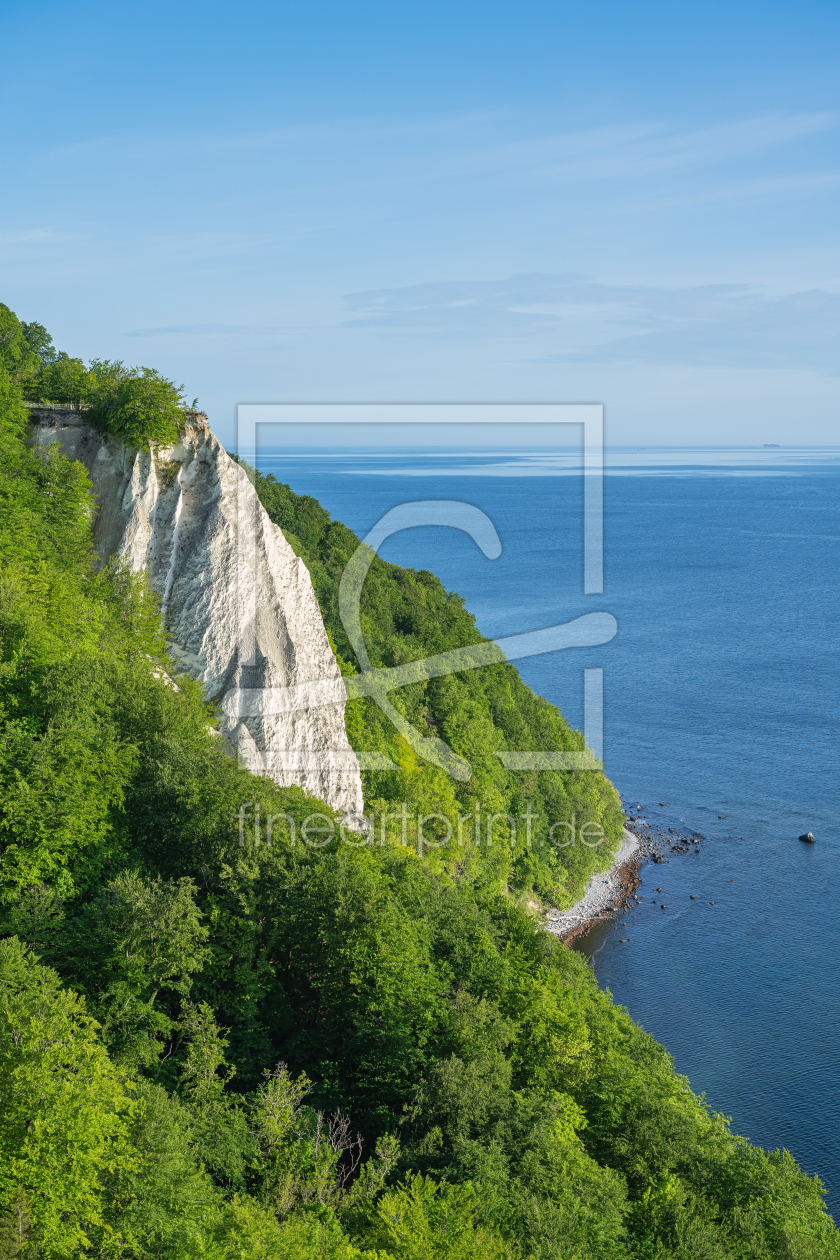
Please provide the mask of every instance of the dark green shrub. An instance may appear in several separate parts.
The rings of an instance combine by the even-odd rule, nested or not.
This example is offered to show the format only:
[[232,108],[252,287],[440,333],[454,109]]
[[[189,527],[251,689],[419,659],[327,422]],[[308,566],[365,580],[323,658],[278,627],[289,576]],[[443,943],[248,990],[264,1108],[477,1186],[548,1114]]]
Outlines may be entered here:
[[122,362],[94,360],[91,364],[87,399],[89,418],[96,426],[113,434],[133,447],[148,442],[154,445],[169,445],[175,442],[184,417],[185,399],[183,389],[153,369],[142,367],[127,369]]

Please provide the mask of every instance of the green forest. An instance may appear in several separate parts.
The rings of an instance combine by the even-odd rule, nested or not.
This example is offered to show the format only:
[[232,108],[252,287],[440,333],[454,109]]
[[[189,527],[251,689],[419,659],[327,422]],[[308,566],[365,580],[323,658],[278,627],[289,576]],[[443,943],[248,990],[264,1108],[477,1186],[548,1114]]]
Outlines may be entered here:
[[[601,990],[586,962],[542,929],[539,908],[572,901],[592,869],[608,864],[623,821],[617,796],[600,771],[508,773],[494,754],[502,748],[583,749],[582,739],[503,662],[392,692],[400,713],[469,760],[473,777],[459,782],[419,757],[368,698],[349,702],[346,723],[354,748],[387,754],[396,769],[365,771],[366,810],[376,816],[404,800],[415,813],[540,815],[531,836],[423,850],[389,830],[314,849],[281,834],[270,847],[238,826],[242,806],[301,820],[326,805],[252,775],[226,752],[197,683],[173,672],[156,598],[141,576],[98,563],[90,541],[95,509],[86,472],[56,450],[29,446],[27,402],[86,405],[89,420],[135,446],[171,443],[188,409],[183,391],[152,370],[60,355],[41,324],[25,324],[0,305],[0,1257],[255,1260],[591,1260],[825,1260],[840,1256],[840,1237],[823,1209],[822,1188],[783,1151],[765,1152],[739,1137],[694,1094],[665,1051]],[[431,575],[374,561],[365,587],[361,618],[372,664],[390,666],[482,640],[463,604]],[[267,511],[307,563],[342,670],[350,680],[360,667],[337,614],[337,583],[358,540],[311,499],[250,471]],[[598,823],[604,845],[553,847],[541,827],[573,816]]]
[[[527,687],[512,664],[497,663],[403,686],[388,696],[400,715],[425,736],[439,739],[470,764],[472,775],[463,781],[419,756],[370,695],[349,700],[345,716],[349,740],[356,751],[384,753],[394,768],[364,772],[365,805],[380,843],[384,818],[386,839],[416,844],[417,815],[440,816],[424,828],[423,856],[451,875],[468,876],[473,885],[518,897],[525,905],[571,905],[581,894],[591,873],[608,868],[622,833],[622,811],[617,793],[602,772],[589,770],[516,772],[504,769],[495,751],[582,752],[583,736],[570,728],[558,710]],[[374,558],[362,589],[361,626],[372,668],[385,669],[486,642],[458,594],[447,592],[433,573],[406,569]],[[339,614],[339,585],[344,570],[361,541],[317,502],[246,466],[265,509],[309,569],[332,644],[348,683],[361,668]],[[398,812],[403,801],[408,805],[405,828]]]

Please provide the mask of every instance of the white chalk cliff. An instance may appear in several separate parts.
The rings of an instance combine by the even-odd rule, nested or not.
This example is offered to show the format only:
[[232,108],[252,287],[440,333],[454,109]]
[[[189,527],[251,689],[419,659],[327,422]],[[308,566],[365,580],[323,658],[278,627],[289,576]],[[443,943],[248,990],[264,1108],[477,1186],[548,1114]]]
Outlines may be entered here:
[[201,415],[193,416],[175,447],[131,451],[119,439],[98,432],[79,414],[63,409],[37,414],[31,426],[33,440],[40,444],[58,442],[66,454],[86,466],[98,506],[93,532],[94,546],[103,563],[112,557],[122,558],[136,571],[146,568],[153,587],[159,592],[170,649],[181,670],[203,683],[207,699],[217,702],[224,717],[224,734],[251,770],[286,786],[295,784],[342,813],[349,824],[361,825],[363,806],[359,763],[347,740],[344,722],[345,691],[306,565],[293,553],[280,528],[269,520],[244,470],[227,455]]

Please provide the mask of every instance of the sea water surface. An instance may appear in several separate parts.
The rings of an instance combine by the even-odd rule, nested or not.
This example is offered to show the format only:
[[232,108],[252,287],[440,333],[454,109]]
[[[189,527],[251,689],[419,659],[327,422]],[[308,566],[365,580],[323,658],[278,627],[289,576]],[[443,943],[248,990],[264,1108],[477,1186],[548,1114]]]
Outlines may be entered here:
[[[414,529],[388,539],[380,554],[396,563],[431,570],[465,599],[483,633],[494,638],[549,626],[598,609],[616,615],[620,633],[604,647],[552,653],[516,662],[527,684],[560,707],[574,726],[582,726],[583,669],[603,668],[605,769],[634,815],[707,836],[701,852],[642,869],[641,906],[619,924],[598,928],[578,947],[590,957],[600,981],[673,1056],[676,1067],[713,1108],[732,1117],[733,1130],[766,1148],[787,1147],[807,1172],[819,1174],[829,1187],[829,1206],[840,1219],[840,632],[840,449],[611,450],[605,484],[605,583],[603,596],[582,594],[582,488],[575,451],[308,450],[268,448],[257,459],[262,470],[316,498],[362,537],[390,507],[413,500],[454,499],[478,506],[492,518],[502,542],[502,556],[488,561],[467,535],[445,528]],[[808,830],[818,838],[813,847],[797,841]]]

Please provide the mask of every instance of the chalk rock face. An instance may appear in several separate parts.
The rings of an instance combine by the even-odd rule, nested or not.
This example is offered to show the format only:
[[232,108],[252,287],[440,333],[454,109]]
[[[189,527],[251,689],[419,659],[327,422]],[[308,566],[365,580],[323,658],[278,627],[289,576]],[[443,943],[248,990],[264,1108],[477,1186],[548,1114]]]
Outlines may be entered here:
[[358,761],[347,740],[344,722],[345,691],[307,569],[262,507],[244,470],[227,455],[200,413],[192,418],[177,446],[132,452],[118,439],[95,430],[79,413],[63,409],[39,413],[31,426],[34,443],[58,443],[67,455],[83,463],[91,477],[98,508],[93,530],[94,546],[103,563],[112,557],[122,558],[136,571],[145,568],[160,595],[170,650],[181,669],[203,684],[207,699],[217,701],[225,718],[225,736],[253,772],[271,777],[282,786],[297,785],[341,812],[349,825],[362,825],[363,800]]

